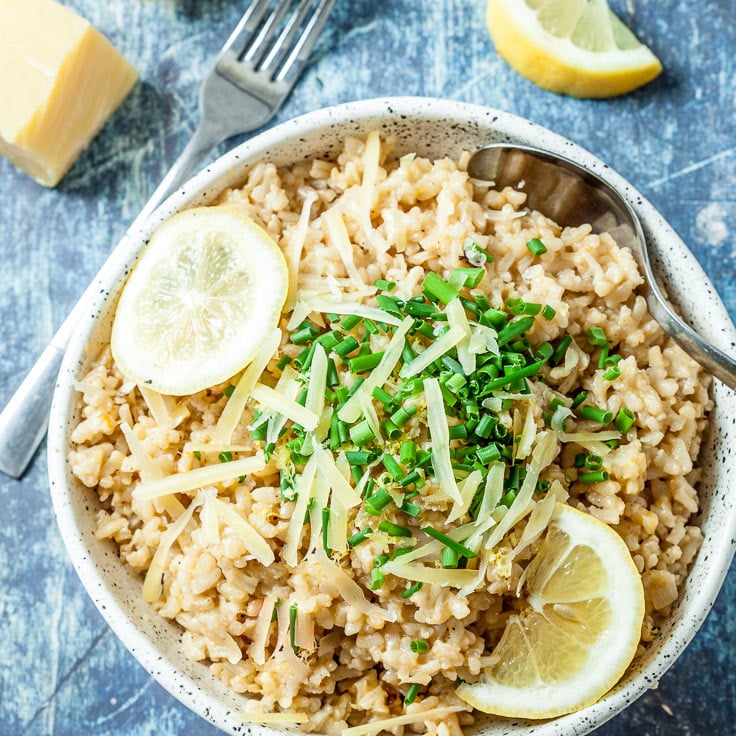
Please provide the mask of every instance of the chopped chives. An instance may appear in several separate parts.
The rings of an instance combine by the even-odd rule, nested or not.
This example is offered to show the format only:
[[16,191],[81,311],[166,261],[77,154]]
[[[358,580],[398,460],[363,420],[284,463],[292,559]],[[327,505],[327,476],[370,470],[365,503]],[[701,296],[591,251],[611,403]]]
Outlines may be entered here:
[[379,530],[391,536],[400,537],[412,537],[413,535],[410,529],[406,527],[385,520],[380,522],[378,526]]
[[496,444],[490,444],[483,447],[478,447],[477,454],[478,459],[483,465],[487,465],[491,462],[499,459],[502,456]]
[[600,470],[602,466],[602,458],[598,455],[591,454],[586,456],[584,461],[584,465],[588,470],[595,471]]
[[384,406],[388,406],[394,403],[394,397],[382,388],[377,386],[374,389],[372,393],[372,397],[381,402]]
[[515,316],[528,315],[533,316],[539,314],[543,306],[539,303],[527,302],[520,298],[510,298],[506,300],[506,306],[510,314]]
[[609,473],[603,469],[598,471],[592,472],[582,473],[578,476],[578,480],[582,483],[586,484],[590,484],[609,480]]
[[405,500],[399,508],[399,510],[413,517],[417,517],[421,512],[421,508],[417,505]]
[[598,326],[591,326],[586,330],[586,334],[588,341],[591,345],[598,346],[608,345],[608,340],[603,329]]
[[349,438],[349,430],[346,422],[338,419],[337,424],[337,429],[339,440],[341,445],[347,443]]
[[365,379],[362,377],[357,377],[353,383],[350,387],[347,394],[348,398],[353,396],[354,394],[363,383]]
[[445,546],[451,548],[459,554],[469,559],[477,557],[476,553],[461,544],[447,535],[437,530],[430,526],[422,527],[421,531],[439,541]]
[[338,386],[340,382],[335,362],[330,356],[327,360],[327,369],[326,386],[330,388]]
[[631,410],[624,406],[622,406],[615,418],[614,425],[622,434],[626,434],[633,426],[636,420],[636,415]]
[[487,439],[491,434],[497,423],[496,417],[489,414],[483,414],[474,430],[474,434],[485,439]]
[[429,272],[424,279],[423,286],[424,290],[437,299],[445,304],[447,304],[459,295],[458,291],[454,288],[438,275],[433,272]]
[[348,361],[350,371],[353,373],[358,373],[373,369],[378,365],[383,357],[384,351],[360,355]]
[[584,402],[588,395],[588,391],[582,390],[574,397],[570,408],[574,410],[581,404]]
[[538,256],[543,254],[547,252],[547,249],[543,242],[538,238],[531,238],[526,244],[527,248],[534,256]]
[[398,482],[402,487],[406,487],[412,484],[417,483],[422,479],[421,474],[417,471],[413,471],[407,475]]
[[401,319],[403,319],[403,315],[395,298],[383,294],[379,294],[375,297],[379,308],[388,313]]
[[343,337],[341,333],[335,330],[333,330],[316,337],[315,342],[321,344],[327,353],[332,350],[338,343],[342,341]]
[[619,367],[614,365],[607,369],[603,374],[604,380],[610,381],[614,381],[622,375],[622,371]]
[[327,542],[328,536],[328,529],[330,514],[330,507],[323,507],[321,511],[322,527],[322,540],[323,548],[326,554],[330,555],[331,551],[329,547]]
[[366,330],[366,333],[371,335],[378,333],[378,328],[372,320],[366,319],[364,322],[364,326]]
[[424,640],[418,639],[420,640],[412,640],[410,644],[410,648],[413,653],[423,653],[427,652],[429,647],[428,643]]
[[541,313],[544,319],[551,321],[555,317],[556,313],[555,309],[549,305],[545,305],[543,308]]
[[369,586],[371,590],[377,590],[381,588],[385,580],[385,576],[380,569],[380,567],[374,567],[371,571],[371,582]]
[[517,491],[512,489],[507,492],[501,499],[500,504],[509,508],[513,503],[517,495]]
[[410,301],[404,305],[403,311],[408,315],[419,318],[427,318],[434,314],[435,310],[435,305]]
[[403,441],[400,448],[399,461],[405,466],[413,466],[416,460],[416,444],[413,440],[409,439]]
[[484,267],[462,267],[457,268],[452,271],[448,280],[449,284],[452,288],[457,289],[464,287],[471,288],[477,287],[486,272]]
[[297,618],[298,608],[296,604],[291,604],[289,612],[289,629],[290,645],[294,652],[298,654],[299,648],[295,645],[296,624]]
[[441,364],[446,368],[453,373],[461,376],[462,377],[464,373],[463,369],[460,363],[449,355],[445,354],[440,360]]
[[230,384],[224,388],[223,393],[224,394],[226,398],[230,398],[236,387],[232,384]]
[[410,405],[407,407],[401,407],[390,416],[391,421],[398,427],[402,426],[413,416],[417,413],[417,409],[416,405]]
[[467,427],[465,424],[457,424],[449,427],[449,439],[462,439],[466,438],[468,434]]
[[497,340],[499,347],[505,345],[521,335],[533,326],[534,322],[534,317],[530,316],[524,316],[508,324],[498,333]]
[[559,364],[565,355],[572,341],[572,337],[569,335],[564,335],[558,343],[549,361],[553,365]]
[[291,334],[291,342],[296,345],[301,345],[307,343],[319,334],[319,329],[315,326],[307,323],[302,327]]
[[405,547],[398,547],[394,549],[394,550],[388,559],[392,561],[407,553],[411,552],[414,548],[407,546]]
[[352,336],[348,336],[334,347],[333,351],[342,358],[346,358],[351,353],[359,348],[359,342]]
[[607,343],[601,347],[600,352],[598,359],[597,367],[602,370],[606,365],[608,361],[609,355],[609,346]]
[[418,592],[423,586],[423,582],[416,582],[402,592],[402,598],[407,599],[416,592]]
[[582,418],[598,422],[602,424],[607,424],[611,422],[613,418],[612,412],[589,405],[583,405],[580,409],[579,413]]
[[390,503],[391,503],[392,499],[391,495],[383,489],[380,489],[366,499],[366,503],[371,509],[367,509],[369,513],[376,512],[371,515],[378,515],[382,509]]
[[419,692],[421,686],[417,683],[413,683],[409,687],[405,696],[404,697],[404,704],[409,705],[414,702]]
[[586,457],[585,453],[577,453],[574,458],[574,467],[581,468],[585,467],[585,463]]
[[508,316],[505,311],[490,308],[482,313],[482,322],[485,322],[489,326],[497,330],[501,329],[508,321]]
[[356,326],[361,322],[362,318],[356,315],[346,315],[341,319],[340,325],[343,330],[348,331],[352,329]]
[[283,371],[286,366],[293,360],[289,355],[285,355],[277,362],[277,370]]
[[384,454],[382,461],[383,466],[395,481],[400,481],[406,474],[393,456],[389,454]]
[[542,366],[543,361],[538,361],[522,368],[510,371],[507,375],[488,381],[485,385],[486,390],[494,390],[499,389],[511,383],[516,380],[536,374]]
[[459,373],[453,373],[445,382],[445,386],[454,393],[456,393],[462,388],[466,385],[467,381],[463,375]]
[[460,556],[457,551],[449,547],[444,547],[441,553],[441,567],[447,569],[454,569],[458,567]]
[[364,466],[371,462],[372,457],[373,457],[371,453],[367,451],[346,451],[345,455],[350,465]]
[[383,291],[391,291],[395,288],[396,284],[393,282],[388,281],[384,279],[377,279],[375,283],[376,288]]
[[368,527],[348,537],[347,542],[348,546],[352,548],[358,545],[367,540],[370,535],[373,531]]
[[401,430],[394,422],[389,419],[385,419],[381,424],[381,429],[388,439],[395,440],[399,438],[402,434]]
[[534,354],[534,359],[537,361],[546,361],[550,359],[554,353],[554,347],[548,342],[544,342],[537,348]]
[[218,454],[218,458],[221,463],[226,463],[232,461],[233,455],[231,451],[223,451]]

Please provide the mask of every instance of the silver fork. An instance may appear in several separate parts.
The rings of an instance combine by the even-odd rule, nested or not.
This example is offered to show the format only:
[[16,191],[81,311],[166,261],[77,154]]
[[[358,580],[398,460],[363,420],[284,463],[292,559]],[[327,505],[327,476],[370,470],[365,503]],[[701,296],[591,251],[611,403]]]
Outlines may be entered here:
[[[200,89],[199,103],[200,121],[190,141],[129,229],[135,229],[172,193],[190,176],[201,161],[217,144],[235,135],[250,132],[261,127],[273,117],[293,87],[308,58],[335,0],[254,0],[219,53]],[[0,471],[15,478],[22,476],[46,432],[52,395],[64,352],[74,329],[98,281],[115,257],[114,250],[0,414]]]

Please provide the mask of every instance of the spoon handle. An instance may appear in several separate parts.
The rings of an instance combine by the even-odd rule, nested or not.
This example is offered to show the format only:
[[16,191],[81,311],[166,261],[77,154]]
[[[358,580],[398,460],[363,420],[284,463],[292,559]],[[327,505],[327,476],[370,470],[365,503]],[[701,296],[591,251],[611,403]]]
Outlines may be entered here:
[[736,389],[736,361],[700,335],[692,328],[671,308],[657,284],[651,271],[649,277],[651,286],[647,294],[647,302],[651,315],[686,353],[709,373],[718,379],[731,389]]

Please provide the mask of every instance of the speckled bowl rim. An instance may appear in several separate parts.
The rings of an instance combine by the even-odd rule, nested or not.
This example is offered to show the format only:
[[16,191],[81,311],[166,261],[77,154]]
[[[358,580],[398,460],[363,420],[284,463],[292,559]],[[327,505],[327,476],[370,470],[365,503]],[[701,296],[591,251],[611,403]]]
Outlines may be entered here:
[[[75,399],[73,384],[79,370],[97,348],[95,329],[109,318],[114,297],[138,252],[158,224],[180,209],[210,202],[222,189],[239,181],[243,167],[283,149],[287,141],[295,161],[317,140],[324,141],[337,129],[342,134],[365,134],[374,127],[386,127],[414,141],[408,148],[457,151],[462,140],[470,148],[492,140],[506,140],[535,145],[565,155],[604,177],[625,196],[640,217],[653,251],[654,268],[666,281],[672,298],[693,325],[723,350],[736,346],[736,332],[725,308],[699,264],[667,222],[635,188],[588,151],[538,125],[506,112],[461,102],[431,98],[397,97],[356,101],[318,110],[283,123],[226,152],[177,191],[144,223],[125,234],[113,260],[98,279],[96,293],[74,333],[60,372],[50,417],[48,455],[51,496],[56,517],[67,551],[85,588],[110,627],[143,667],[167,690],[189,708],[227,733],[275,734],[272,728],[239,723],[237,715],[245,702],[215,679],[204,665],[189,662],[177,648],[180,630],[140,601],[125,595],[141,587],[139,581],[120,563],[111,544],[95,540],[92,519],[93,494],[73,480],[67,460],[69,431]],[[736,548],[736,507],[729,497],[727,449],[735,445],[736,397],[717,381],[713,391],[715,406],[711,428],[706,438],[707,455],[704,495],[704,543],[687,580],[671,626],[614,690],[599,702],[579,712],[545,722],[482,718],[475,732],[487,736],[531,734],[538,736],[583,736],[609,719],[657,683],[697,632],[717,597]]]

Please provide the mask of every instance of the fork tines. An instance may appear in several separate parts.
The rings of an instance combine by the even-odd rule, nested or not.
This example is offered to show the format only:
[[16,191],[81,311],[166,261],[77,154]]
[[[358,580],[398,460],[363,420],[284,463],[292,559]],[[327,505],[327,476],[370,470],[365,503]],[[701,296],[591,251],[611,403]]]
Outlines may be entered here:
[[234,62],[266,76],[275,81],[280,81],[291,75],[298,74],[306,61],[334,4],[334,0],[254,0],[224,46],[219,58],[226,63],[217,65],[218,71],[233,70]]

